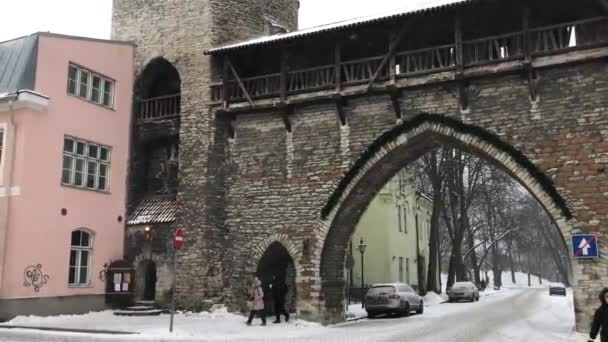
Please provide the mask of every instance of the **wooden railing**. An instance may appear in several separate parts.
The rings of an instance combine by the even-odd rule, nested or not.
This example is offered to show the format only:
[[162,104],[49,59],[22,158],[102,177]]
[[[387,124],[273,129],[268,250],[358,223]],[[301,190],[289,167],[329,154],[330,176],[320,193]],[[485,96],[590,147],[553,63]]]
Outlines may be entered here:
[[395,54],[396,62],[396,74],[401,77],[405,77],[420,74],[432,72],[438,72],[444,70],[449,70],[454,68],[456,64],[455,53],[455,45],[444,45],[444,46],[408,51]]
[[464,65],[469,66],[512,60],[524,57],[523,32],[517,32],[502,35],[473,40],[463,42],[463,51]]
[[289,93],[295,93],[303,91],[316,90],[323,89],[334,85],[336,74],[334,65],[327,66],[323,66],[300,70],[292,71],[288,72],[287,89]]
[[530,40],[532,52],[538,54],[557,52],[569,49],[578,48],[605,42],[608,42],[608,19],[603,17],[562,24],[554,25],[530,30]]
[[141,122],[146,121],[150,121],[164,119],[180,115],[181,108],[181,94],[173,94],[152,98],[142,99],[137,102],[137,121]]
[[[463,70],[463,68],[507,61],[522,60],[528,56],[535,56],[552,53],[556,53],[608,43],[608,16],[531,29],[472,40],[463,40],[462,45],[452,44],[408,51],[396,52],[390,63],[386,63],[378,70],[386,56],[376,56],[362,59],[341,61],[335,64],[309,68],[285,71],[283,83],[281,73],[260,76],[242,79],[242,84],[251,99],[255,99],[327,89],[339,88],[345,85],[352,85],[370,82],[378,71],[375,82],[381,82],[393,79],[451,70]],[[211,86],[212,101],[245,101],[247,97],[235,79],[231,77],[226,84],[216,83]],[[462,61],[458,64],[458,51],[462,51]],[[396,70],[390,70],[393,65]],[[340,75],[335,74],[339,69]]]
[[[345,62],[341,64],[342,68],[343,78],[345,84],[356,84],[371,80],[381,63],[384,56],[374,57],[354,60]],[[389,76],[389,68],[387,63],[382,69],[377,80],[386,80]]]

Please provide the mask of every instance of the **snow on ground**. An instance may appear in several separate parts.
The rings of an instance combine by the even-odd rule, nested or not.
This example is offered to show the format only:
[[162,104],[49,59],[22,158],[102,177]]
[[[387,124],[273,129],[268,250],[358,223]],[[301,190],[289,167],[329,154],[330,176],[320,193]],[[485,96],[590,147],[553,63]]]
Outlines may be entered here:
[[430,306],[440,304],[448,300],[447,296],[444,294],[439,295],[434,292],[428,292],[423,298],[425,306]]
[[[175,318],[175,330],[174,334],[168,333],[169,315],[153,317],[118,317],[107,311],[82,315],[45,317],[18,317],[7,324],[89,329],[87,328],[141,332],[137,335],[106,335],[52,332],[20,329],[0,329],[0,341],[6,342],[21,341],[114,341],[230,341],[241,342],[264,341],[336,342],[345,341],[399,341],[434,342],[440,341],[463,342],[517,342],[526,341],[545,342],[578,341],[573,331],[574,323],[571,292],[565,297],[558,296],[550,297],[546,289],[507,289],[492,296],[482,297],[478,303],[454,303],[431,305],[425,308],[425,314],[406,317],[387,317],[376,319],[364,319],[326,327],[313,323],[295,320],[288,323],[272,324],[270,319],[267,327],[259,326],[260,320],[256,319],[251,327],[244,325],[245,317],[221,311],[210,313],[180,313]],[[362,311],[355,304],[350,311]]]
[[367,317],[367,313],[360,303],[358,304],[353,304],[349,305],[347,311],[346,315],[348,320],[352,320],[359,319],[366,317]]

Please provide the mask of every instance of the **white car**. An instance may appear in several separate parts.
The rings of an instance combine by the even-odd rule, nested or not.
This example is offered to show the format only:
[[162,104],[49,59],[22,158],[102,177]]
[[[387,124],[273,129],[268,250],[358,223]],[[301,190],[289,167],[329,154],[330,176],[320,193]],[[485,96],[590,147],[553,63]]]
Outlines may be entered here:
[[368,318],[372,318],[379,314],[386,313],[395,313],[407,316],[412,310],[418,314],[422,314],[424,310],[424,303],[422,298],[408,285],[404,283],[389,283],[387,284],[376,284],[369,288],[365,297],[365,308],[368,314]]
[[452,287],[447,292],[449,298],[449,302],[452,302],[460,300],[468,300],[472,302],[479,300],[479,293],[477,287],[473,283],[469,281],[459,282],[454,283]]

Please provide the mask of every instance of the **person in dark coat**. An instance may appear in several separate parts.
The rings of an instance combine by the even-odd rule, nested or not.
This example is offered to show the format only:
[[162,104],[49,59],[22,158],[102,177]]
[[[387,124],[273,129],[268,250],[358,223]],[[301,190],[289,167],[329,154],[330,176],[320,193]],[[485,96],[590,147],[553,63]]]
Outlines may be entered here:
[[288,291],[288,288],[283,278],[275,275],[272,282],[271,287],[273,297],[275,317],[277,319],[272,323],[280,323],[280,316],[282,313],[285,317],[285,321],[288,322],[289,320],[289,313],[285,309],[285,298]]
[[608,288],[604,288],[600,293],[599,298],[601,305],[595,312],[591,327],[590,336],[588,341],[593,342],[601,330],[601,342],[608,342]]

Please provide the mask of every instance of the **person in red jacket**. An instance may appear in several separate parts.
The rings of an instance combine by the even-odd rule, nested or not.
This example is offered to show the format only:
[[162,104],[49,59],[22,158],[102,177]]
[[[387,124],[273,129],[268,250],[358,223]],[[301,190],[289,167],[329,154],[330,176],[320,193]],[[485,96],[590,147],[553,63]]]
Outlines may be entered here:
[[588,342],[594,342],[597,336],[601,331],[600,337],[602,342],[608,342],[608,288],[604,288],[600,293],[599,297],[601,305],[595,312],[593,320],[591,327],[590,336]]

